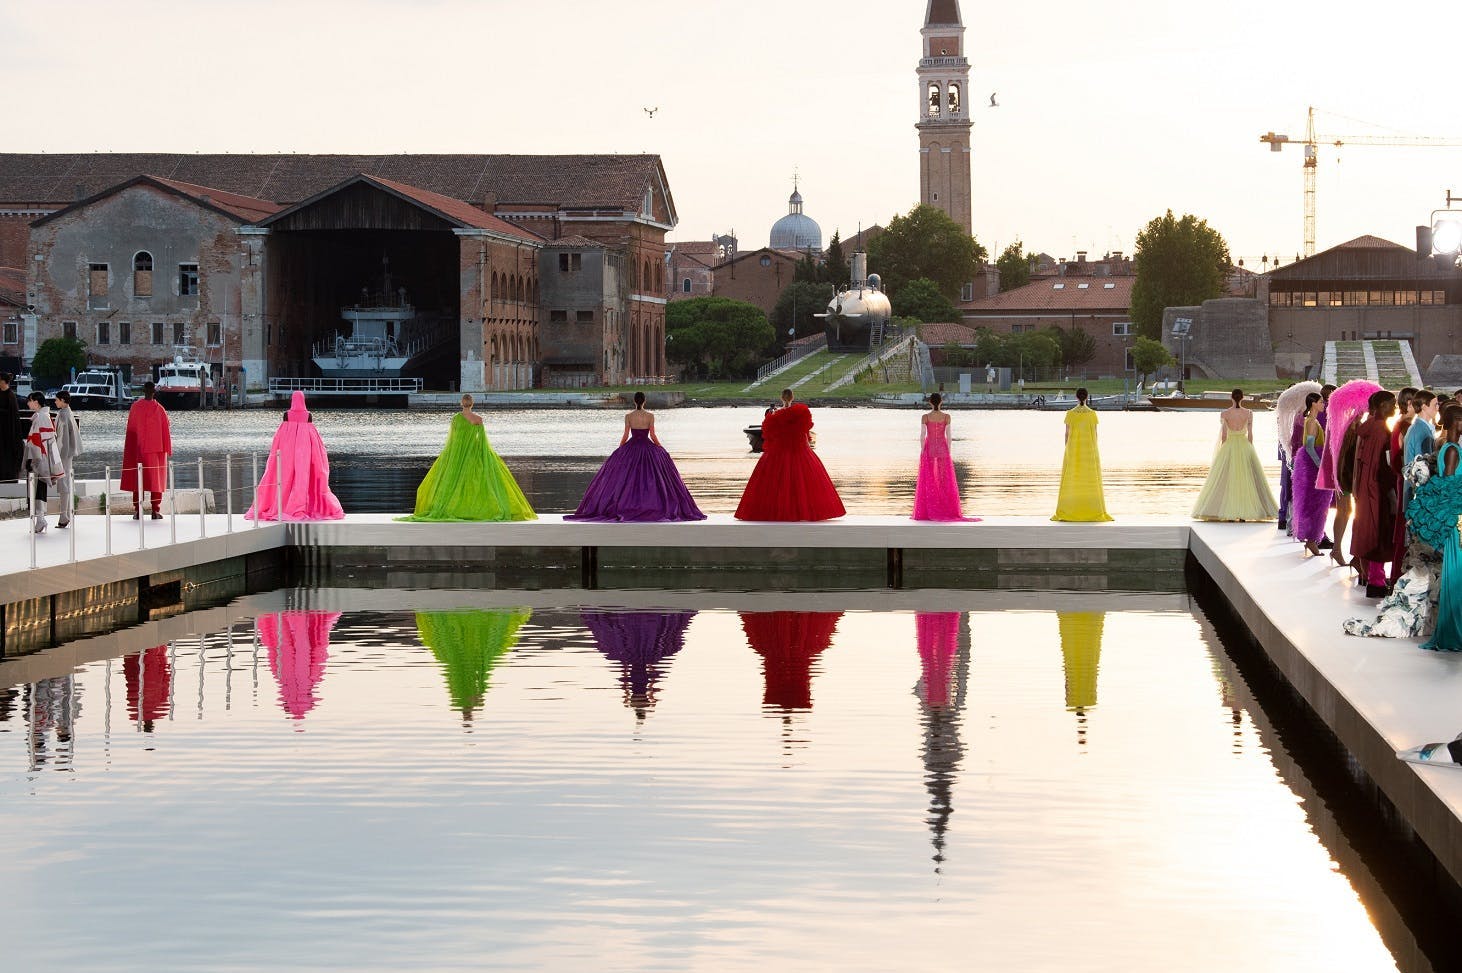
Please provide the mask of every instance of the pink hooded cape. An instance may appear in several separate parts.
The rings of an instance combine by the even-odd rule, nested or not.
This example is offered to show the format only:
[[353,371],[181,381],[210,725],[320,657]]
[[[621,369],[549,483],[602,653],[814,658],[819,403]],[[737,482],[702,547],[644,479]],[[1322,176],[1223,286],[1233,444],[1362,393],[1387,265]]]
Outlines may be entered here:
[[324,675],[331,633],[342,613],[313,610],[292,610],[261,615],[256,620],[256,628],[260,641],[268,650],[269,665],[279,684],[281,705],[287,714],[296,721],[302,719],[319,702],[315,690]]
[[[274,435],[264,473],[256,490],[255,501],[245,516],[265,520],[309,521],[344,519],[343,507],[329,487],[329,462],[322,439],[309,418],[303,392],[295,391],[284,421]],[[276,498],[282,489],[282,515],[276,507]]]
[[1345,433],[1354,419],[1367,411],[1369,397],[1382,388],[1377,383],[1365,380],[1351,380],[1332,392],[1326,408],[1326,442],[1315,484],[1316,489],[1337,490],[1337,464]]
[[166,490],[166,459],[172,452],[169,419],[166,411],[156,400],[143,398],[133,403],[129,410],[124,440],[123,465],[120,490],[133,493],[139,490],[137,482],[137,465],[143,464],[143,483],[140,489],[160,494]]

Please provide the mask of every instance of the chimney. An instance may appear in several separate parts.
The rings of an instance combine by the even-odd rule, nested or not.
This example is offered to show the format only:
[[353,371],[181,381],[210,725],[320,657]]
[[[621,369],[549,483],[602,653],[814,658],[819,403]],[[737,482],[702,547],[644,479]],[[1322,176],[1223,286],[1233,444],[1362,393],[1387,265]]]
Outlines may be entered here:
[[1087,260],[1087,251],[1081,250],[1083,251],[1077,251],[1077,261],[1078,265],[1084,265]]

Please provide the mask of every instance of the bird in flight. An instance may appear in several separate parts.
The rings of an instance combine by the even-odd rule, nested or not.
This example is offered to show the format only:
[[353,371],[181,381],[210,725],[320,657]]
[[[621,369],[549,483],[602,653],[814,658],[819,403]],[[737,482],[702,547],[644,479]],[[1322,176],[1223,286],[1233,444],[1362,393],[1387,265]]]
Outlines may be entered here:
[[642,109],[650,118],[653,118],[660,108],[657,106],[653,108],[646,107]]
[[991,107],[999,107],[998,103],[996,99],[996,93],[991,93],[989,105]]

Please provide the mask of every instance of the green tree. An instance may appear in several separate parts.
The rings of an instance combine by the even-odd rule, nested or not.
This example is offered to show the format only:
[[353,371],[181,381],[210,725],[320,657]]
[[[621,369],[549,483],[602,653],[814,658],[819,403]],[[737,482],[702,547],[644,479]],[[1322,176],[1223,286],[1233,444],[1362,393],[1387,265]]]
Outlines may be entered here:
[[1230,254],[1224,238],[1204,221],[1188,213],[1178,220],[1169,209],[1164,216],[1153,219],[1137,236],[1134,256],[1136,275],[1131,298],[1131,316],[1139,334],[1151,339],[1160,339],[1163,310],[1168,307],[1200,305],[1203,301],[1222,296],[1230,264]]
[[1145,384],[1147,377],[1163,367],[1173,363],[1173,357],[1159,341],[1139,335],[1132,346],[1132,357],[1134,368],[1139,376],[1139,383]]
[[826,251],[824,265],[825,279],[836,287],[850,283],[850,265],[845,255],[839,231],[835,231]]
[[43,378],[49,383],[67,381],[73,368],[79,371],[86,367],[85,345],[77,338],[56,337],[45,340],[38,348],[31,364],[31,369],[39,387]]
[[704,297],[671,303],[667,309],[667,357],[673,362],[684,366],[687,372],[697,377],[710,379],[737,378],[754,374],[756,367],[775,350],[774,333],[763,312],[752,304],[719,297]]
[[893,217],[886,230],[869,244],[869,269],[882,275],[884,293],[895,293],[909,282],[921,278],[932,280],[947,298],[956,299],[963,285],[973,279],[978,263],[986,257],[986,250],[943,211],[927,205],[918,205],[906,215]]
[[1002,292],[1026,285],[1030,282],[1031,268],[1031,260],[1023,251],[1023,243],[1017,242],[1006,247],[996,262],[1000,277],[1000,288]]
[[957,322],[961,319],[958,311],[942,293],[934,282],[926,278],[919,278],[904,284],[893,296],[891,301],[893,313],[898,316],[912,318],[922,323],[941,322]]
[[794,281],[815,283],[822,282],[826,279],[825,269],[814,257],[810,247],[798,261],[794,268]]
[[1061,364],[1068,369],[1075,369],[1090,362],[1095,356],[1097,348],[1095,339],[1083,329],[1073,325],[1068,327],[1052,326],[1047,330],[1059,346]]
[[786,332],[795,328],[795,338],[821,332],[824,327],[823,320],[813,316],[825,312],[834,292],[832,283],[795,280],[782,291],[771,315],[771,322],[775,329],[776,339],[779,343],[784,343],[794,338]]

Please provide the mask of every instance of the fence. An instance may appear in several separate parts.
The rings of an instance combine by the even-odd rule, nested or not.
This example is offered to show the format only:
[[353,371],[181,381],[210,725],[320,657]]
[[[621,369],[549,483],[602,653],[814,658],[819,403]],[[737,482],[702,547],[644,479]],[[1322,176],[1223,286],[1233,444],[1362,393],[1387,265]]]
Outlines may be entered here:
[[754,384],[758,384],[782,370],[802,359],[827,348],[827,339],[825,335],[820,335],[816,340],[800,345],[776,359],[760,367],[757,372]]

